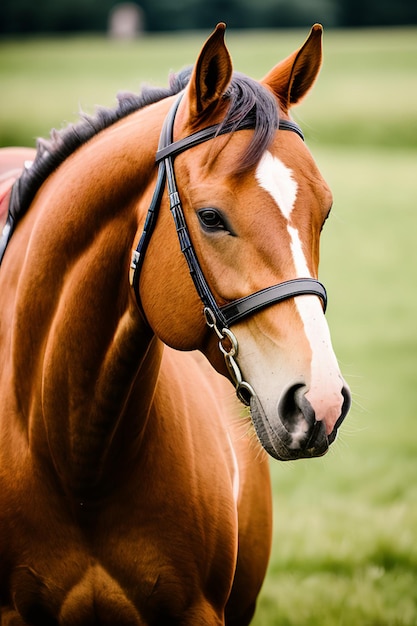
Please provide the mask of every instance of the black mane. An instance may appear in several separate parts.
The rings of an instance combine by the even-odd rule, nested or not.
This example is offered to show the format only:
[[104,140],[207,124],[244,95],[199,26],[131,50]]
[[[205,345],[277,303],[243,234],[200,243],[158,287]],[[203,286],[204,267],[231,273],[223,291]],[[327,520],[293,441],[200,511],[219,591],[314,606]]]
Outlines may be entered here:
[[189,79],[184,76],[185,72],[172,76],[170,88],[143,88],[139,95],[131,93],[122,93],[117,95],[118,103],[114,108],[99,107],[93,116],[81,114],[79,121],[60,130],[52,129],[49,140],[41,138],[37,140],[37,150],[35,159],[31,167],[25,170],[14,186],[12,201],[18,205],[18,214],[21,215],[26,212],[41,185],[65,159],[96,135],[121,119],[136,111],[170,96],[179,93],[186,85]]
[[[98,108],[94,116],[82,114],[79,121],[59,131],[53,129],[49,140],[38,139],[36,157],[31,167],[25,169],[14,185],[9,210],[9,220],[10,230],[7,234],[7,242],[3,241],[5,234],[0,242],[0,260],[8,241],[17,222],[28,209],[35,195],[45,180],[65,159],[90,139],[119,120],[138,110],[182,91],[190,81],[191,67],[171,76],[169,88],[143,88],[140,94],[124,93],[118,95],[118,105],[114,108]],[[246,127],[250,126],[254,131],[251,141],[237,169],[243,171],[256,163],[269,144],[278,126],[278,111],[276,101],[272,94],[255,80],[235,72],[224,98],[230,103],[227,113],[219,128],[219,134],[223,126],[227,126],[232,132],[245,122]]]

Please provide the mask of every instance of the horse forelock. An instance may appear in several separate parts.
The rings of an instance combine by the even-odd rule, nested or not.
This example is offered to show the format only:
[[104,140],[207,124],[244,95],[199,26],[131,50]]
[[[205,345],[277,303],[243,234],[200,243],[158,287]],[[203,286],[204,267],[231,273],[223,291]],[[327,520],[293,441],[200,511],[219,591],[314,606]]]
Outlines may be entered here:
[[250,141],[239,161],[238,171],[242,172],[257,164],[259,160],[270,144],[278,128],[279,118],[279,112],[276,99],[273,94],[257,81],[238,72],[234,72],[228,89],[224,96],[230,103],[226,114],[219,127],[219,134],[223,128],[228,126],[232,132],[238,129],[244,122],[246,128],[249,124],[254,130]]

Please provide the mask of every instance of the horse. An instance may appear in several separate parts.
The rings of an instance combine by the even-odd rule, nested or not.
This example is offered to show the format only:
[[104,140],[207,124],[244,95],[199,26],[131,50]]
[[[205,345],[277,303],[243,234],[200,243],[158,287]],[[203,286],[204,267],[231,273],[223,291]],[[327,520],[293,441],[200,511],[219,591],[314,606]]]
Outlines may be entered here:
[[268,564],[272,532],[269,457],[284,461],[325,455],[349,409],[350,393],[337,364],[325,315],[327,292],[318,279],[319,237],[333,198],[289,112],[311,89],[321,66],[322,27],[315,24],[304,44],[258,81],[234,71],[225,39],[225,25],[221,22],[203,45],[194,65],[172,76],[168,88],[144,87],[138,95],[123,93],[114,109],[101,109],[39,142],[36,151],[12,150],[1,158],[4,180],[8,180],[6,162],[20,174],[12,186],[1,239],[0,296],[1,403],[0,426],[0,626],[162,625],[245,626],[251,622]]

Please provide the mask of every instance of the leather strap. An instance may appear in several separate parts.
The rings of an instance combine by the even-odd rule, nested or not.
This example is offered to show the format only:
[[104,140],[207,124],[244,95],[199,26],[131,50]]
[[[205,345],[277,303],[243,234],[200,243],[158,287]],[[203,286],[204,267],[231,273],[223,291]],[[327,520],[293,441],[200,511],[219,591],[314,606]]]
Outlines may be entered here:
[[315,295],[322,299],[324,312],[327,307],[327,295],[325,287],[317,280],[310,278],[297,278],[269,287],[237,300],[227,305],[220,307],[220,311],[224,316],[228,325],[229,326],[266,307],[300,295]]
[[[221,135],[230,133],[233,129],[232,125],[226,125],[220,129],[218,125],[213,125],[192,134],[188,136],[163,147],[159,149],[156,154],[156,161],[157,163],[168,157],[174,157],[183,152],[202,143]],[[294,132],[304,141],[304,136],[298,125],[291,121],[287,120],[280,120],[278,126],[279,130],[286,130]],[[253,130],[253,123],[249,121],[243,121],[236,130]]]
[[15,215],[12,208],[14,204],[13,197],[16,188],[14,184],[18,177],[18,176],[9,180],[8,183],[11,187],[4,193],[4,189],[0,203],[0,218],[7,210],[7,216],[0,234],[0,264],[2,262],[6,249],[14,230],[16,221]]

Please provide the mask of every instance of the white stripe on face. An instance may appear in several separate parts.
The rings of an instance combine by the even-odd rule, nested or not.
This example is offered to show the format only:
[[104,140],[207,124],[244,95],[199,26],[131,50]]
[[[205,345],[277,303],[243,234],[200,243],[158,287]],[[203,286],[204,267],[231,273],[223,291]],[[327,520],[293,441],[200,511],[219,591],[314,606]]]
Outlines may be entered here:
[[307,263],[302,247],[302,243],[299,237],[299,231],[295,228],[287,224],[287,229],[291,239],[291,244],[290,244],[292,255],[293,260],[296,272],[296,277],[309,277],[310,273],[308,268]]
[[274,156],[268,151],[266,151],[259,164],[256,171],[256,178],[261,186],[273,197],[285,218],[289,220],[297,195],[298,184],[293,177],[292,170],[288,168],[281,160]]
[[[327,420],[333,425],[341,411],[343,398],[340,393],[340,378],[332,382],[335,386],[335,390],[330,390],[331,384],[327,383],[329,394],[333,393],[334,399],[330,415],[321,398],[322,394],[320,384],[328,378],[328,372],[333,371],[338,372],[338,364],[333,351],[329,329],[324,317],[321,305],[317,297],[311,296],[299,298],[295,298],[296,307],[303,322],[305,332],[311,348],[312,353],[310,389],[306,396],[311,402],[319,419]],[[305,277],[310,275],[300,239],[298,230],[288,225],[287,228],[291,238],[291,248],[296,272],[298,277]]]
[[[305,295],[294,299],[297,311],[304,327],[304,331],[311,350],[311,357],[309,389],[307,396],[315,410],[317,418],[325,421],[328,433],[332,430],[334,424],[340,412],[343,399],[340,392],[342,385],[338,364],[332,348],[330,334],[319,299],[315,296]],[[298,186],[290,169],[276,157],[267,151],[262,158],[257,168],[256,177],[261,187],[269,193],[277,204],[287,223],[287,229],[290,239],[290,248],[295,273],[295,277],[310,277],[311,273],[303,249],[298,229],[291,225],[291,216],[297,196]],[[326,388],[326,393],[323,397],[323,388]]]
[[291,242],[291,249],[296,275],[296,277],[309,277],[310,275],[299,234],[298,230],[290,225],[291,215],[297,196],[298,186],[293,176],[293,172],[278,158],[273,156],[269,151],[266,151],[259,164],[256,173],[256,177],[261,187],[271,195],[287,222],[287,230],[290,236]]
[[256,171],[256,178],[262,188],[268,192],[276,203],[287,223],[287,230],[291,241],[290,245],[296,277],[310,277],[310,273],[299,235],[299,232],[294,226],[290,225],[292,212],[297,198],[298,186],[291,169],[286,166],[281,160],[274,156],[267,150],[261,160]]

